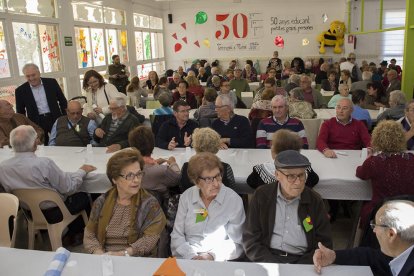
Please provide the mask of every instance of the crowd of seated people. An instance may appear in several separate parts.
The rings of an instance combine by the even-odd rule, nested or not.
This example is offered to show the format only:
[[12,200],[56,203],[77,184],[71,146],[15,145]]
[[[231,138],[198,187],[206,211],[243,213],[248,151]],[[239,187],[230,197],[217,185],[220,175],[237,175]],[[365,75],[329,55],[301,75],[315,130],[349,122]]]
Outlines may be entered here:
[[[414,131],[410,124],[414,121],[414,102],[406,102],[404,93],[398,90],[400,70],[395,64],[379,74],[389,82],[386,89],[380,81],[374,81],[370,66],[357,67],[354,54],[336,68],[324,62],[309,68],[301,58],[295,58],[291,65],[289,89],[277,90],[277,82],[283,75],[282,63],[276,52],[269,63],[268,75],[256,93],[251,115],[262,109],[267,115],[243,117],[234,112],[243,92],[250,90],[249,83],[258,81],[256,69],[248,62],[243,72],[233,60],[226,72],[234,73],[234,78],[229,75],[221,76],[219,64],[215,63],[209,73],[198,59],[187,73],[180,65],[170,81],[153,71],[149,73],[144,90],[136,79],[127,90],[129,97],[116,91],[94,70],[86,71],[83,82],[84,94],[88,101],[83,105],[75,100],[67,102],[50,93],[47,80],[28,87],[33,90],[40,86],[45,96],[39,100],[35,93],[36,124],[29,119],[29,104],[16,96],[17,115],[8,102],[0,100],[0,144],[13,147],[16,154],[0,164],[0,185],[7,192],[26,187],[55,189],[62,197],[69,209],[87,209],[89,199],[79,188],[87,174],[95,169],[92,164],[81,166],[77,172],[65,173],[50,159],[36,157],[35,150],[47,134],[49,146],[85,146],[89,144],[107,148],[107,153],[115,153],[108,161],[106,174],[113,187],[95,200],[87,224],[80,227],[84,235],[83,243],[87,253],[125,256],[160,256],[158,251],[170,246],[171,254],[180,258],[200,260],[248,260],[257,262],[302,263],[310,264],[316,260],[311,257],[333,253],[322,246],[332,247],[328,208],[318,194],[310,188],[318,184],[318,172],[314,172],[309,161],[299,150],[308,148],[307,136],[301,119],[315,118],[313,108],[325,107],[326,103],[318,90],[312,87],[312,78],[302,73],[313,69],[321,82],[340,94],[334,96],[328,106],[334,108],[336,116],[322,123],[317,140],[317,149],[327,158],[337,158],[336,150],[368,148],[368,157],[355,172],[357,177],[371,181],[373,192],[372,200],[364,204],[361,216],[363,228],[369,224],[367,217],[381,200],[391,196],[414,193],[410,184],[413,155],[405,150],[414,148]],[[236,192],[234,175],[230,165],[220,160],[216,154],[220,149],[255,148],[271,148],[273,162],[252,166],[253,172],[247,179],[247,184],[256,190],[246,214],[241,197]],[[140,107],[145,93],[154,94],[163,106],[153,112],[157,116],[170,116],[160,125],[156,136],[128,108],[128,103]],[[151,156],[154,146],[174,152],[177,147],[193,147],[197,154],[180,168],[173,156],[157,160]],[[164,239],[170,193],[175,186],[180,196],[171,235]],[[379,122],[370,136],[371,120],[365,108],[376,108],[391,106],[377,118]],[[22,186],[22,166],[35,167],[38,175]],[[44,213],[50,223],[56,220],[52,213],[53,206],[43,206]],[[219,91],[213,88],[203,89],[199,82],[208,82],[209,78],[212,86],[219,80]],[[281,226],[287,211],[293,213],[293,218]],[[47,133],[42,126],[51,119],[53,124]],[[198,109],[194,120],[189,118],[189,109]],[[202,118],[213,119],[207,127],[201,126]],[[257,129],[252,129],[250,120],[259,119]],[[69,229],[75,229],[75,234],[80,234],[78,223]],[[51,115],[56,106],[59,110],[59,116]],[[317,261],[318,268],[330,264]],[[49,183],[39,182],[39,178],[47,179]],[[80,206],[73,206],[74,197]],[[297,221],[305,222],[298,228]]]

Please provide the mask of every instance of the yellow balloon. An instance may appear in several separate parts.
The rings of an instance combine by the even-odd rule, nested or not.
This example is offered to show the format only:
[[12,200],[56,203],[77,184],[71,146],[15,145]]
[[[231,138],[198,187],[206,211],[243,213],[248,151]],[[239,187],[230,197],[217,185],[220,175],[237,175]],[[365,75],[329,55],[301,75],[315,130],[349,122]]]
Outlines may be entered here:
[[207,48],[210,48],[210,43],[209,39],[205,39],[204,38],[203,43]]

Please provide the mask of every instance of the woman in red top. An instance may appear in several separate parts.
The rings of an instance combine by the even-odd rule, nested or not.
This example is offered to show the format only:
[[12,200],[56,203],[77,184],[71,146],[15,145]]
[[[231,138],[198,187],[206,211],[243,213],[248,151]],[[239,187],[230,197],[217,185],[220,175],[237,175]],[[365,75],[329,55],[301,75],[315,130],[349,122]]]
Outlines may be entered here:
[[380,122],[373,132],[372,137],[372,145],[374,149],[378,154],[367,158],[361,166],[357,167],[356,176],[364,180],[370,180],[372,187],[372,199],[364,204],[361,211],[361,226],[363,230],[368,222],[369,215],[378,202],[382,201],[384,198],[408,194],[414,194],[414,187],[413,183],[414,175],[414,154],[406,152],[406,144],[404,131],[402,127],[398,122],[388,120]]

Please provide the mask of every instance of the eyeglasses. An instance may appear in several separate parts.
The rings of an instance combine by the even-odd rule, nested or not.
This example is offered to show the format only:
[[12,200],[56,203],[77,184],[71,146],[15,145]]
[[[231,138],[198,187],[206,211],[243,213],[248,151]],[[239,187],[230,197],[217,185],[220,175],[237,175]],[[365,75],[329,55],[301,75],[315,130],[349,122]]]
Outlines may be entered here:
[[186,110],[180,110],[176,112],[178,113],[189,113],[190,111],[190,109],[184,109]]
[[218,183],[219,182],[222,180],[222,175],[220,173],[215,176],[213,177],[200,177],[198,178],[202,180],[207,184],[212,184],[215,179]]
[[220,105],[215,105],[216,110],[217,109],[220,109],[224,107],[227,107],[229,105],[224,105],[218,106]]
[[286,177],[288,181],[288,182],[293,183],[299,178],[300,181],[302,181],[306,180],[307,176],[307,172],[306,172],[299,174],[286,174],[280,170],[278,171],[285,176],[286,176]]
[[373,220],[370,221],[370,226],[373,231],[375,228],[375,227],[379,227],[390,228],[388,225],[380,224],[375,224],[375,221]]
[[142,178],[145,174],[145,172],[141,171],[140,171],[136,173],[129,173],[125,175],[120,175],[122,174],[118,175],[129,181],[133,181],[135,178],[136,176],[138,179],[142,179]]

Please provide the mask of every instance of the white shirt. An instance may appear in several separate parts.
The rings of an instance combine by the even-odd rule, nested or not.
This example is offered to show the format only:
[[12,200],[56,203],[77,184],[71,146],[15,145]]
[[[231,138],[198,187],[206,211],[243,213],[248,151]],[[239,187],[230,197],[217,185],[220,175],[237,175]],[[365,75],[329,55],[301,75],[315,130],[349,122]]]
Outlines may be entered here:
[[389,263],[391,271],[393,275],[393,276],[397,276],[401,271],[405,264],[410,254],[414,248],[414,245],[413,245],[407,249],[402,253],[395,258]]
[[[88,113],[93,112],[93,108],[92,105],[95,104],[99,107],[103,108],[102,109],[103,114],[106,115],[110,113],[108,101],[109,101],[117,97],[122,97],[126,99],[126,95],[122,93],[118,92],[118,91],[114,85],[109,83],[106,83],[106,84],[99,88],[98,88],[93,97],[93,92],[89,91],[83,91],[82,94],[87,97],[87,103],[84,104],[83,109],[83,116],[87,116]],[[108,98],[108,100],[107,99],[105,95],[105,90]]]
[[[189,188],[181,195],[173,231],[171,235],[171,246],[172,254],[180,258],[191,259],[199,253],[207,252],[212,254],[219,261],[235,259],[241,255],[243,251],[242,244],[242,238],[243,226],[245,219],[245,214],[242,200],[239,195],[229,188],[222,184],[219,192],[215,199],[211,202],[208,208],[206,208],[200,196],[200,189],[196,186]],[[203,209],[207,209],[208,214],[205,220],[196,223],[196,212]]]
[[35,87],[31,85],[30,86],[33,95],[38,109],[38,113],[41,114],[50,113],[50,109],[48,105],[46,94],[42,81],[41,82],[38,86]]

